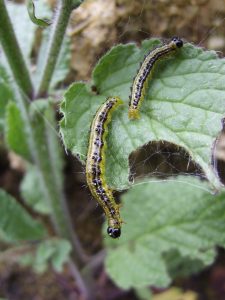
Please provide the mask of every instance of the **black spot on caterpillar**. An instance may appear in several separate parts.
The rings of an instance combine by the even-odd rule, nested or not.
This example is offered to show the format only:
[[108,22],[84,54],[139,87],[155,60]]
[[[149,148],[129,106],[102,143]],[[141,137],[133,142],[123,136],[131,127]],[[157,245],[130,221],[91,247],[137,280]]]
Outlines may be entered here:
[[143,63],[141,64],[136,76],[134,79],[133,84],[131,88],[131,93],[129,105],[129,119],[136,119],[140,118],[139,112],[141,104],[144,98],[145,94],[145,90],[149,79],[152,75],[153,69],[156,63],[165,57],[175,52],[179,48],[183,47],[183,41],[177,37],[173,37],[169,43],[162,46],[156,48],[149,53],[144,59]]
[[102,207],[108,220],[108,226],[107,233],[113,238],[118,238],[121,233],[121,227],[122,221],[120,217],[119,206],[115,201],[112,191],[108,186],[106,182],[105,175],[105,150],[107,146],[106,143],[106,138],[108,131],[108,125],[110,122],[112,113],[117,107],[123,103],[118,97],[111,97],[107,99],[107,100],[98,110],[92,122],[88,150],[86,165],[86,175],[87,183],[91,192],[93,196]]

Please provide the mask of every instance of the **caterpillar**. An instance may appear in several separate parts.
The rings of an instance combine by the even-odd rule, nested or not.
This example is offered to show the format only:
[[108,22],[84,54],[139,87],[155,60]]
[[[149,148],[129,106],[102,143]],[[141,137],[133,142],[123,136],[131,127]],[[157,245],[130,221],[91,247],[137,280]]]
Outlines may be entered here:
[[169,43],[162,46],[158,47],[153,50],[146,56],[137,73],[134,79],[133,84],[131,88],[131,92],[129,106],[129,110],[128,115],[130,119],[136,119],[140,118],[140,112],[139,114],[140,107],[145,95],[145,91],[149,78],[152,76],[153,68],[158,61],[167,56],[177,51],[175,50],[183,46],[183,41],[177,37],[173,37]]
[[121,234],[121,227],[122,221],[120,217],[119,206],[115,201],[112,190],[108,187],[106,182],[105,175],[105,151],[107,146],[106,143],[106,138],[108,131],[108,125],[110,122],[112,113],[117,107],[123,103],[118,97],[111,97],[107,99],[107,100],[98,110],[92,122],[87,156],[86,165],[86,180],[92,195],[102,207],[106,216],[108,220],[108,225],[107,232],[111,238],[118,238]]

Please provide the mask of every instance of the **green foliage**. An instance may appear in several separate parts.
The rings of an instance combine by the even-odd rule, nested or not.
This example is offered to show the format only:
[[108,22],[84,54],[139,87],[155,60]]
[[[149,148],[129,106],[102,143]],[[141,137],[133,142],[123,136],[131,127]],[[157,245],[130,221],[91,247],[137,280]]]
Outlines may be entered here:
[[[58,133],[56,129],[54,105],[47,99],[40,101],[36,99],[30,104],[31,99],[15,86],[13,86],[16,92],[15,103],[9,103],[7,106],[7,114],[5,130],[5,138],[8,148],[21,156],[30,163],[28,172],[25,176],[21,186],[21,192],[25,202],[29,205],[36,211],[43,214],[51,214],[51,220],[56,231],[60,235],[66,238],[71,234],[67,228],[67,218],[64,214],[64,208],[63,179],[62,174],[63,162]],[[31,67],[30,56],[34,45],[34,41],[36,30],[36,26],[30,22],[25,5],[7,4],[7,9],[9,10],[21,49],[29,67]],[[62,53],[58,60],[55,70],[56,77],[52,82],[52,88],[56,86],[60,80],[63,80],[69,60],[68,38],[64,40],[68,42],[62,48]],[[47,42],[49,40],[50,30],[44,33],[45,39],[44,44],[39,54],[41,57],[48,47]],[[45,8],[37,4],[39,10],[37,14],[42,17]],[[3,58],[0,63],[7,65]],[[37,63],[41,64],[41,58],[39,58]],[[8,67],[8,75],[12,76]],[[29,28],[29,34],[27,34],[27,28]],[[50,9],[46,9],[48,14]],[[7,218],[11,218],[10,213]],[[38,74],[39,69],[35,70]]]
[[[45,100],[36,101],[29,106],[27,113],[27,124],[21,116],[21,110],[18,109],[15,103],[8,104],[6,131],[5,135],[7,141],[8,147],[28,161],[35,163],[37,165],[31,165],[27,174],[22,182],[21,191],[25,201],[37,212],[45,214],[49,214],[55,208],[58,214],[62,214],[62,219],[64,220],[64,217],[60,208],[60,200],[63,196],[62,192],[63,184],[62,170],[63,166],[63,161],[57,133],[55,128],[54,112],[52,102]],[[63,228],[66,221],[62,221],[60,228]],[[32,152],[33,158],[29,157]]]
[[[37,25],[44,26],[39,23],[45,21],[41,20],[47,17],[50,18],[52,13],[48,5],[43,2],[35,3],[35,14],[36,10],[41,17],[41,18],[32,23],[27,13],[27,10],[25,5],[7,2],[7,8],[11,17],[13,20],[13,25],[18,41],[28,65],[32,66],[30,60],[31,51],[34,45],[36,29],[38,28],[33,24],[37,21]],[[51,88],[54,89],[57,85],[59,83],[64,80],[68,72],[69,65],[71,54],[69,49],[70,45],[69,37],[65,36],[57,62],[54,73],[51,83]],[[39,78],[41,67],[42,67],[44,54],[46,54],[49,39],[50,35],[50,28],[45,28],[42,33],[42,40],[37,62],[36,71],[34,74],[34,78],[36,85],[40,78]],[[7,66],[8,74],[11,75],[11,73],[8,67],[8,63],[3,55],[1,62],[4,66]],[[29,9],[30,13],[32,8],[32,0],[29,0],[28,6],[30,6],[31,10]]]
[[36,272],[41,273],[42,273],[47,270],[49,264],[53,267],[55,271],[60,272],[62,272],[63,264],[69,260],[69,255],[71,251],[71,247],[70,243],[66,240],[60,239],[50,239],[40,243],[37,248],[34,254],[27,254],[21,257],[21,258],[19,262],[23,265],[28,266],[32,266],[32,267]]
[[0,240],[12,243],[25,240],[31,240],[40,239],[45,237],[46,233],[43,227],[39,222],[35,221],[17,201],[11,196],[1,189],[0,190]]
[[145,287],[143,288],[139,288],[135,289],[135,293],[139,300],[152,300],[152,294],[149,288]]
[[26,6],[24,5],[19,4],[11,2],[7,2],[7,8],[10,16],[13,21],[12,24],[16,34],[18,42],[25,57],[27,61],[31,53],[32,47],[34,40],[34,35],[36,28],[36,27],[30,20],[29,15],[28,17]]
[[128,179],[129,169],[128,158],[131,153],[148,142],[155,141],[167,141],[184,148],[191,156],[194,161],[202,168],[210,182],[218,188],[221,187],[215,174],[210,165],[211,161],[211,151],[213,144],[221,129],[221,121],[224,115],[225,77],[225,60],[218,58],[214,51],[205,51],[190,44],[185,44],[183,48],[179,50],[175,56],[169,59],[161,61],[156,69],[141,109],[141,119],[134,121],[128,120],[128,102],[132,80],[145,54],[156,45],[160,43],[159,40],[151,39],[143,42],[141,48],[137,48],[135,44],[119,45],[111,49],[99,62],[93,72],[93,83],[99,94],[94,94],[91,90],[90,85],[82,83],[75,83],[66,91],[61,108],[64,118],[61,123],[61,132],[65,146],[69,149],[84,162],[86,157],[90,125],[94,115],[100,104],[104,102],[107,96],[119,96],[125,103],[124,107],[116,111],[109,129],[106,170],[107,182],[117,190],[127,189],[130,185]]
[[26,203],[34,210],[42,214],[49,214],[51,211],[49,204],[46,200],[42,188],[41,190],[40,181],[40,175],[38,169],[34,166],[30,166],[27,171],[22,182],[21,187],[21,193]]
[[106,261],[106,270],[109,275],[117,285],[125,289],[133,287],[139,288],[150,285],[161,287],[165,287],[169,285],[172,279],[171,276],[175,276],[180,273],[175,269],[180,267],[180,264],[174,264],[174,260],[169,259],[167,253],[176,250],[183,259],[183,265],[186,259],[186,270],[189,268],[193,270],[190,261],[201,269],[202,265],[206,266],[212,263],[215,257],[215,246],[219,245],[224,247],[225,243],[225,237],[224,233],[225,223],[225,208],[224,193],[216,196],[212,195],[209,191],[206,183],[202,182],[196,178],[179,177],[170,181],[158,182],[154,181],[146,183],[139,183],[122,196],[122,218],[125,222],[122,229],[122,235],[120,239],[115,241],[109,238],[106,239],[106,245],[108,249]]
[[[69,37],[65,35],[64,39],[59,55],[51,82],[50,87],[51,89],[55,89],[59,83],[63,81],[68,73],[69,69],[69,65],[71,57],[70,48],[70,41]],[[50,28],[47,28],[42,34],[42,41],[39,53],[38,58],[35,75],[35,82],[39,82],[41,78],[40,78],[43,61],[44,58],[47,50],[49,38],[50,36]]]
[[168,272],[171,278],[184,277],[186,277],[192,274],[195,274],[199,272],[205,268],[205,266],[203,262],[197,259],[194,259],[187,256],[187,257],[182,256],[178,251],[172,250],[163,254],[163,259],[164,259],[168,269]]
[[[128,104],[131,84],[141,61],[150,50],[161,43],[157,38],[143,42],[139,49],[135,44],[119,45],[111,49],[98,63],[93,72],[91,84],[77,82],[70,86],[65,94],[61,109],[63,116],[60,129],[65,146],[85,163],[91,122],[96,111],[108,96],[120,96],[125,105],[114,113],[107,138],[106,175],[108,184],[118,190],[129,189],[129,154],[151,141],[166,141],[184,148],[195,162],[202,168],[212,187],[222,188],[210,164],[213,144],[221,129],[221,121],[224,116],[225,80],[225,59],[219,59],[215,52],[203,50],[187,43],[173,57],[161,61],[155,71],[141,109],[141,119],[134,121],[128,120]],[[138,183],[128,192],[122,196],[122,217],[124,221],[121,238],[116,240],[105,238],[105,244],[107,248],[106,267],[108,274],[118,286],[125,289],[134,288],[140,299],[147,299],[151,297],[147,286],[167,287],[176,276],[185,276],[200,270],[214,261],[216,253],[215,246],[225,246],[224,228],[225,224],[225,210],[224,193],[214,196],[210,194],[206,183],[194,178],[181,177],[162,183],[153,181]],[[0,67],[0,91],[2,100],[0,110],[0,131],[5,121],[5,137],[8,147],[26,160],[28,168],[21,185],[21,193],[25,201],[34,211],[51,216],[51,220],[58,234],[77,243],[71,234],[70,227],[66,222],[68,217],[64,212],[63,178],[62,174],[63,162],[55,121],[54,108],[50,100],[36,100],[30,105],[29,98],[19,95],[13,103],[14,93],[2,65],[6,65],[3,57]],[[12,243],[46,238],[46,233],[42,225],[31,217],[23,207],[11,196],[0,189],[0,240]],[[32,266],[38,272],[45,271],[49,262],[56,271],[62,271],[63,263],[69,260],[71,245],[67,240],[51,239],[39,242],[35,252],[22,257],[21,263]],[[7,3],[17,37],[27,63],[31,67],[30,57],[34,44],[36,27],[28,18],[26,7],[12,3]],[[69,39],[65,37],[51,83],[51,92],[55,90],[67,75],[70,57],[69,50]],[[42,82],[44,61],[51,61],[48,56],[50,29],[42,30],[42,40],[33,81],[37,86]],[[31,20],[38,26],[47,26],[43,20],[37,18],[32,0],[28,0],[28,9]],[[69,1],[69,6],[78,7],[82,0]],[[52,12],[47,8],[47,15]],[[93,85],[97,92],[93,92]],[[39,11],[38,15],[43,16]]]
[[0,67],[0,103],[1,101],[0,110],[0,132],[4,130],[5,117],[5,113],[7,105],[13,98],[13,94],[12,90],[10,86],[9,80],[5,70],[1,65]]
[[[61,110],[64,114],[64,118],[60,124],[60,128],[64,143],[67,148],[71,150],[74,155],[78,155],[83,163],[85,162],[86,158],[87,146],[89,135],[90,125],[94,115],[98,107],[105,101],[105,97],[100,95],[97,97],[92,93],[84,83],[75,83],[68,89],[64,96],[64,100],[61,105]],[[116,112],[113,113],[116,115]]]
[[6,110],[5,131],[5,136],[6,142],[8,147],[22,157],[27,160],[31,160],[31,155],[29,149],[26,132],[25,131],[25,125],[23,119],[22,119],[20,111],[15,102],[10,102],[12,103],[9,103]]
[[44,172],[46,181],[45,184],[47,184],[50,191],[56,197],[63,185],[63,179],[62,175],[63,161],[61,149],[59,145],[58,133],[55,128],[56,127],[55,120],[54,109],[53,105],[50,101],[44,100],[40,100],[32,103],[30,107],[30,117],[33,129],[33,131],[36,143],[39,145],[38,149],[41,160],[42,170]]
[[[55,174],[61,174],[63,163],[58,141],[58,134],[55,129],[55,125],[53,105],[51,101],[43,100],[37,100],[33,101],[29,108],[28,112],[30,119],[30,125],[33,132],[35,136],[36,143],[40,146],[39,152],[40,156],[43,166],[48,174],[50,182],[53,175],[48,172],[51,170],[51,161],[49,160],[49,156],[55,156],[54,160],[54,165],[53,167],[57,170]],[[21,115],[21,111],[15,103],[10,103],[7,108],[6,126],[5,135],[7,144],[9,148],[28,161],[32,161],[30,154],[30,150],[29,146],[31,143],[29,140],[29,135],[25,133],[27,129],[25,123]],[[61,175],[55,175],[58,176],[58,185],[62,187],[62,179]],[[36,182],[37,176],[31,176]]]
[[[48,59],[48,50],[51,46],[50,37],[50,30],[37,31],[37,27],[29,19],[25,6],[2,1],[0,5],[3,18],[1,25],[4,24],[4,17],[11,35],[7,40],[5,33],[1,35],[1,40],[6,56],[1,55],[0,72],[0,130],[4,130],[5,140],[9,149],[15,152],[26,160],[27,171],[21,185],[21,194],[25,202],[36,212],[49,215],[56,235],[69,239],[73,242],[75,240],[67,211],[66,202],[63,190],[63,178],[62,174],[63,162],[61,147],[59,140],[59,135],[56,130],[55,111],[54,104],[48,99],[38,100],[31,83],[28,89],[24,88],[23,82],[31,81],[29,72],[34,66],[34,51],[39,47],[36,33],[43,33],[42,40],[33,81],[36,87],[41,66],[43,72],[43,53]],[[45,271],[49,262],[56,271],[61,272],[64,262],[68,261],[71,249],[70,243],[64,239],[45,240],[40,243],[40,239],[47,238],[47,234],[43,226],[38,222],[11,196],[0,189],[0,209],[1,213],[0,230],[0,239],[12,243],[31,240],[33,243],[24,243],[24,247],[30,249],[34,245],[39,244],[34,256],[30,253],[23,257],[23,261],[34,267],[36,271],[41,272]],[[55,88],[66,76],[70,59],[69,45],[69,39],[66,35],[55,67],[54,77],[51,81],[51,92],[56,94]],[[51,14],[51,10],[44,4],[34,6],[33,2],[28,0],[28,10],[31,20],[37,25],[42,26],[47,25],[42,20],[37,18],[36,14],[42,18]],[[68,17],[64,21],[62,14],[61,22],[67,24],[70,14],[71,3],[64,4],[68,11]],[[22,58],[17,43],[17,39],[23,54]],[[8,20],[7,10],[11,18],[11,24]],[[62,41],[58,37],[58,44],[60,47]],[[4,30],[4,26],[2,26],[1,34]],[[9,63],[5,60],[7,56]],[[27,64],[24,64],[24,57]],[[14,40],[14,30],[16,35]]]
[[27,3],[27,10],[30,18],[33,23],[39,26],[44,27],[49,26],[50,24],[50,23],[46,21],[36,17],[35,8],[35,6],[33,0],[28,0],[26,1]]

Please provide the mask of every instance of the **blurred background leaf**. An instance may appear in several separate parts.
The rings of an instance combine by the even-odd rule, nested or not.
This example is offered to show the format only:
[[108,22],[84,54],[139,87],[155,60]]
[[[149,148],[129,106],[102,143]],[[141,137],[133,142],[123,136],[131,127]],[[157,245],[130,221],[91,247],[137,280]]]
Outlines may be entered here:
[[39,183],[39,173],[36,167],[34,166],[28,166],[28,168],[20,187],[21,189],[21,194],[27,204],[28,205],[35,211],[42,214],[50,214],[50,209],[49,205],[46,200],[42,190]]
[[14,243],[20,241],[34,240],[43,238],[46,236],[46,232],[44,228],[38,221],[34,220],[22,206],[11,196],[4,191],[5,190],[0,189],[0,240],[7,242]]
[[122,235],[119,240],[106,239],[106,245],[108,248],[106,260],[106,271],[116,284],[122,288],[127,289],[134,287],[142,287],[150,285],[160,287],[166,287],[172,282],[172,276],[180,275],[174,271],[180,268],[180,264],[174,264],[174,260],[166,259],[165,254],[172,250],[178,252],[183,259],[183,266],[186,258],[186,267],[182,269],[194,268],[190,264],[190,259],[194,263],[196,268],[209,265],[214,261],[216,253],[215,248],[216,245],[224,246],[225,237],[224,233],[225,221],[225,208],[224,193],[214,196],[210,192],[206,183],[196,178],[180,177],[167,181],[158,182],[153,180],[148,183],[138,183],[126,193],[122,197],[122,201],[123,207],[121,211],[123,219],[125,223],[122,228]]
[[37,247],[34,253],[30,253],[22,256],[19,261],[22,265],[27,266],[31,266],[36,272],[41,273],[45,272],[49,266],[50,265],[54,270],[58,272],[62,272],[64,263],[69,261],[69,255],[72,249],[70,244],[67,240],[59,239],[54,238],[56,239],[51,239],[44,241],[41,242]]

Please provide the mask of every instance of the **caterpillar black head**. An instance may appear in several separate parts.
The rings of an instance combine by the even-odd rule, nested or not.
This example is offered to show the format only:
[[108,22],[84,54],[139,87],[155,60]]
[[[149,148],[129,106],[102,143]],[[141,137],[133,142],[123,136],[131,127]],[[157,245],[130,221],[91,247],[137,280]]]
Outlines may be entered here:
[[183,41],[178,37],[173,37],[172,40],[176,45],[177,48],[181,48],[183,45]]
[[121,234],[121,229],[119,228],[108,227],[107,230],[108,235],[113,238],[119,238]]

